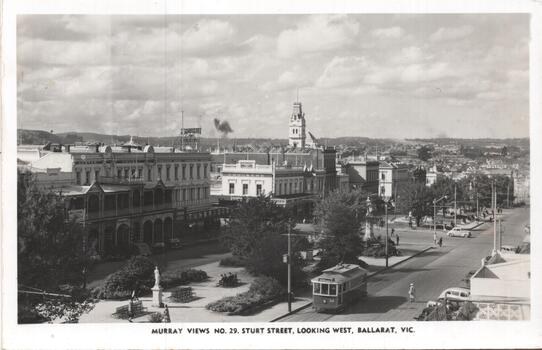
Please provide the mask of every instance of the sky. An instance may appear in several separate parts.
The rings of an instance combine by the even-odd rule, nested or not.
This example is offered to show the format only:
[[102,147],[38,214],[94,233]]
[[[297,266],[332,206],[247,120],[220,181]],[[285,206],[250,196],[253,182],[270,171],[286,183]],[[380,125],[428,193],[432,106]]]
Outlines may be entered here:
[[73,131],[142,136],[173,136],[179,134],[183,110],[185,127],[202,127],[204,136],[215,137],[214,118],[228,121],[234,131],[229,137],[287,138],[289,117],[297,97],[302,102],[308,129],[317,137],[359,136],[377,138],[451,137],[529,137],[529,16],[524,14],[441,14],[402,15],[337,14],[331,15],[116,15],[24,15],[17,18],[18,128],[61,131]]

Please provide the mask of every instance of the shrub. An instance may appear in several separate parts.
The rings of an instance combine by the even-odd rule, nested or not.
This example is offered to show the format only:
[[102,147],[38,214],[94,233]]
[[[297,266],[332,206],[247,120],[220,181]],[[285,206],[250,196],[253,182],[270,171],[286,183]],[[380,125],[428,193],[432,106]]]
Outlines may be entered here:
[[162,313],[158,312],[152,312],[154,313],[150,314],[148,318],[149,322],[154,323],[161,323],[163,319],[163,317]]
[[161,286],[166,289],[169,288],[174,287],[192,282],[201,282],[207,280],[208,276],[206,272],[202,270],[192,269],[187,269],[189,270],[184,270],[172,272],[168,272],[164,273],[161,277]]
[[250,285],[249,292],[262,295],[265,298],[270,299],[274,299],[282,296],[285,292],[284,288],[281,285],[277,280],[270,277],[262,276],[264,277],[259,277],[254,280]]
[[259,277],[253,281],[248,291],[232,297],[226,297],[206,305],[206,309],[217,312],[227,312],[232,315],[241,314],[255,307],[260,306],[268,302],[281,298],[285,292],[283,288],[277,280],[269,277]]
[[221,260],[219,264],[220,266],[229,267],[242,267],[246,266],[246,261],[239,257],[235,256],[230,256],[232,257],[227,257]]
[[474,319],[479,310],[472,302],[468,301],[468,302],[463,303],[459,309],[456,319],[457,320],[469,321]]
[[92,294],[95,298],[106,299],[122,299],[129,298],[134,290],[139,294],[143,294],[149,292],[154,283],[154,278],[153,273],[155,266],[154,262],[148,258],[140,256],[132,258],[118,271],[108,276],[103,286],[98,287],[93,290]]
[[232,274],[231,272],[227,274],[221,274],[221,277],[219,281],[218,285],[222,287],[233,287],[237,286],[240,282],[237,276],[237,274]]
[[[128,299],[134,290],[139,295],[150,293],[151,289],[154,285],[154,270],[156,265],[151,259],[141,256],[137,256],[132,258],[118,271],[108,276],[103,285],[92,290],[92,296],[101,299]],[[200,282],[205,280],[209,277],[205,271],[193,269],[164,273],[161,277],[161,283],[162,288],[169,288],[192,282]]]

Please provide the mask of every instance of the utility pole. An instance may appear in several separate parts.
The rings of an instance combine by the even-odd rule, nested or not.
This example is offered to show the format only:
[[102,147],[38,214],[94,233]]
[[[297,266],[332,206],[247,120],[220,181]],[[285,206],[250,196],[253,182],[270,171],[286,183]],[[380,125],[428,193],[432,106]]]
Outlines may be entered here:
[[454,227],[457,227],[457,201],[456,194],[457,196],[456,189],[456,184],[454,184]]
[[[434,227],[434,235],[436,235],[436,212],[437,214],[436,204],[442,200],[448,198],[447,195],[444,196],[438,199],[434,199],[433,201],[434,209],[434,215],[433,219]],[[443,227],[445,226],[443,221]]]
[[388,255],[389,257],[388,250],[388,204],[389,204],[387,200],[385,203],[385,210],[386,228],[386,238],[385,245],[386,263],[386,269],[388,266]]
[[502,248],[502,230],[503,232],[502,225],[502,220],[500,214],[499,217],[499,250],[503,249]]
[[476,220],[479,221],[479,203],[478,192],[476,192]]
[[288,284],[287,289],[288,297],[287,295],[288,303],[288,312],[291,312],[291,302],[292,304],[291,295],[291,223],[288,223],[288,274]]
[[507,184],[507,209],[511,208],[510,207],[509,199],[510,189],[510,182],[508,179]]
[[181,110],[181,131],[182,135],[181,144],[181,150],[185,151],[184,150],[184,139],[185,135],[184,134],[184,110]]
[[496,253],[497,247],[497,238],[496,236],[497,232],[496,221],[496,187],[494,181],[492,184],[492,202],[493,220],[494,240],[494,245],[493,252]]

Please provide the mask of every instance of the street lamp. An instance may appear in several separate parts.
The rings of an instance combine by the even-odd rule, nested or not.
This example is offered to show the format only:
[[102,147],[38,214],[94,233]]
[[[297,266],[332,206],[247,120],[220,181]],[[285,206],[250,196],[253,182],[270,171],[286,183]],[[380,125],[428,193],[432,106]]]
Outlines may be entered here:
[[287,290],[288,296],[287,294],[288,306],[288,312],[291,312],[291,302],[292,304],[291,295],[291,225],[289,222],[288,227],[288,283]]
[[288,308],[288,312],[291,312],[292,294],[291,287],[291,262],[292,258],[291,243],[291,229],[292,223],[288,221],[288,231],[287,235],[288,239],[288,253],[283,255],[283,262],[287,264],[287,272],[288,270],[287,277],[288,278],[287,285],[287,296]]
[[434,224],[434,233],[436,236],[436,204],[440,201],[448,198],[447,195],[444,196],[436,200],[433,200],[434,210],[433,222]]
[[389,200],[385,202],[385,210],[386,230],[386,234],[385,247],[386,263],[386,267],[388,267],[388,260],[389,256],[388,251],[388,211],[388,205],[392,204],[392,207],[395,207],[395,205],[392,199],[389,199]]

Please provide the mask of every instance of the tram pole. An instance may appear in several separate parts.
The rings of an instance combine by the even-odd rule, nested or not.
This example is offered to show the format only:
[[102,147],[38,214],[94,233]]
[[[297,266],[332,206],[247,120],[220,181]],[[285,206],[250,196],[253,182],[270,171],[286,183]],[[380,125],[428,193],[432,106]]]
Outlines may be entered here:
[[287,258],[288,270],[288,283],[287,290],[288,296],[287,294],[288,306],[288,312],[291,312],[291,302],[292,304],[291,295],[291,225],[289,222],[288,227],[288,254]]
[[388,249],[388,203],[386,200],[385,207],[385,211],[386,229],[386,237],[385,246],[386,264],[386,269],[388,266],[388,256],[389,258]]

